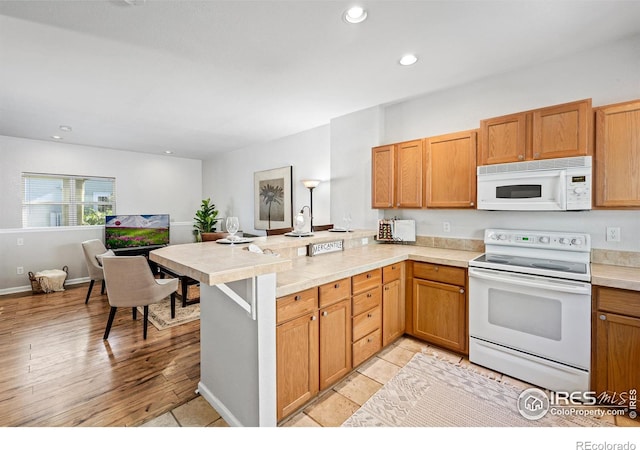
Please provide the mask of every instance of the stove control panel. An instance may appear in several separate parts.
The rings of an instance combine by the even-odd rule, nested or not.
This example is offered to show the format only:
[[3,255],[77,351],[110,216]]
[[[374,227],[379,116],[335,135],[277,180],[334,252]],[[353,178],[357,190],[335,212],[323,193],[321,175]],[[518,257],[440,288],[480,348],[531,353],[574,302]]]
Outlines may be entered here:
[[590,251],[590,235],[585,233],[556,232],[542,231],[518,230],[488,229],[485,232],[485,245],[502,245],[516,247],[529,247],[555,249],[578,251]]

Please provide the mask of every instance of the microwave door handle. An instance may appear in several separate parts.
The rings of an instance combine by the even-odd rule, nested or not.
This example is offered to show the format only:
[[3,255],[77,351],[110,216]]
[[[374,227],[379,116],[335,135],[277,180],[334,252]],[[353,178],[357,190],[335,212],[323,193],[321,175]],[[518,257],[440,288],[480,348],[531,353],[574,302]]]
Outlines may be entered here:
[[496,274],[481,269],[469,268],[469,276],[490,281],[494,281],[521,286],[532,287],[540,289],[544,288],[555,291],[581,294],[590,292],[590,285],[580,284],[573,285],[566,281],[559,282],[552,279],[536,278],[531,280],[531,276],[511,273],[504,273]]
[[567,174],[564,169],[560,173],[560,178],[559,187],[560,191],[558,197],[559,205],[561,210],[566,210],[567,183],[566,185]]

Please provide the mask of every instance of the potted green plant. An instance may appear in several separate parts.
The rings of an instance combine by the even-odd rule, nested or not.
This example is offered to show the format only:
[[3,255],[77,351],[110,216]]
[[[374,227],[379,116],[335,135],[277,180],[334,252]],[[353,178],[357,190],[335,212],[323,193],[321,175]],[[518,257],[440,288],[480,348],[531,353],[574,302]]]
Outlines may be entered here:
[[197,210],[194,219],[194,233],[196,237],[196,241],[206,241],[215,240],[224,237],[225,233],[216,232],[217,223],[219,219],[217,219],[218,211],[209,198],[202,200],[201,206],[199,210]]

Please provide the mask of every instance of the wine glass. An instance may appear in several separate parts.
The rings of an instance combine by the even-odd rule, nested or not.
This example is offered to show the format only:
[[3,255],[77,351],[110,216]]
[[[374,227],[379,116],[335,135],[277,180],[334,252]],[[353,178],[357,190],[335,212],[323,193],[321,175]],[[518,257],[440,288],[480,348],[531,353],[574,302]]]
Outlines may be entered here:
[[233,243],[237,238],[235,237],[235,233],[237,233],[239,229],[239,221],[238,217],[232,216],[234,217],[227,217],[226,220],[226,229],[229,234],[230,234],[229,239],[230,242],[231,240],[231,245],[233,245]]
[[345,224],[345,229],[348,233],[350,230],[350,224],[352,220],[351,215],[350,213],[345,213],[343,220]]

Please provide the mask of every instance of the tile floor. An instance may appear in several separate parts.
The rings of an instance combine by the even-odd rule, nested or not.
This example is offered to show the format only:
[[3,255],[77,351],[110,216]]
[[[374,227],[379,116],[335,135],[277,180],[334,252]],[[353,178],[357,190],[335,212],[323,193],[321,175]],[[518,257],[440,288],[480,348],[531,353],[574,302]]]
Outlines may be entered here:
[[[496,380],[526,389],[532,386],[521,381],[476,365],[461,356],[406,336],[400,339],[360,366],[345,379],[319,396],[316,400],[297,413],[283,420],[278,426],[285,427],[338,427],[357,410],[404,366],[416,353],[425,351],[435,353],[457,364],[468,365],[474,370]],[[224,427],[229,426],[220,415],[201,396],[165,414],[142,425],[144,427]],[[608,419],[619,426],[640,426],[640,422],[626,417],[612,417]]]

